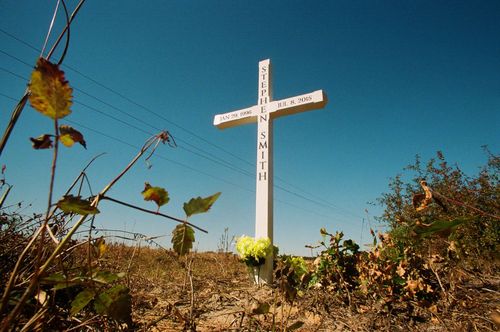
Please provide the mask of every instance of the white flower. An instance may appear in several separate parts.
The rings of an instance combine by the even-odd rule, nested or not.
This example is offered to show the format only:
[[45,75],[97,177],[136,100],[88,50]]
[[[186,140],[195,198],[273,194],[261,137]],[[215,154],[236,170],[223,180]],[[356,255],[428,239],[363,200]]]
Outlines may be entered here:
[[272,248],[270,238],[260,238],[256,240],[252,237],[246,236],[244,235],[237,239],[236,249],[239,254],[241,259],[248,265],[260,265],[271,252]]

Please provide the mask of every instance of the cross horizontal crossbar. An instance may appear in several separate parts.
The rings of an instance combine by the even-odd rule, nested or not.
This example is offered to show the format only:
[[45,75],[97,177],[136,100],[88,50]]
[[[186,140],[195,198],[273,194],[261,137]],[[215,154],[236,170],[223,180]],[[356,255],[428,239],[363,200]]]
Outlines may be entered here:
[[[322,108],[326,105],[327,101],[326,93],[322,90],[316,90],[316,91],[309,93],[284,99],[272,101],[266,105],[267,111],[274,118]],[[257,116],[260,112],[260,105],[256,105],[251,107],[230,112],[222,114],[215,115],[214,120],[214,124],[217,128],[222,129],[228,128],[245,124],[257,122]]]

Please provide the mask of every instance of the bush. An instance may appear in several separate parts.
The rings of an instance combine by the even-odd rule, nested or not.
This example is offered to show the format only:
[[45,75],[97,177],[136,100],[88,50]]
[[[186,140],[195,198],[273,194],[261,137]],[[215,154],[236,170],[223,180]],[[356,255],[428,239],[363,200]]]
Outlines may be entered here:
[[[469,177],[457,166],[450,167],[442,152],[437,152],[437,159],[430,159],[424,167],[418,155],[414,163],[404,168],[405,174],[396,176],[389,184],[390,192],[382,195],[377,201],[385,208],[382,215],[378,220],[389,226],[389,233],[395,244],[415,248],[417,252],[429,254],[450,255],[460,259],[461,264],[476,266],[478,262],[492,259],[497,255],[500,238],[500,207],[499,203],[500,191],[500,157],[485,149],[489,159],[476,176]],[[431,199],[422,198],[426,185],[430,191]],[[406,182],[402,178],[412,179]]]

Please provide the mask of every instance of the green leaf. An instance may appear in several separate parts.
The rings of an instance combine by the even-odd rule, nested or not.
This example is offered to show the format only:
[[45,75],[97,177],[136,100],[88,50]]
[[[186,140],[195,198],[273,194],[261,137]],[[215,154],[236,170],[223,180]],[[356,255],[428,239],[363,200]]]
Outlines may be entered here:
[[57,273],[52,274],[46,277],[42,278],[42,281],[53,282],[59,282],[64,281],[68,278],[61,272],[57,272]]
[[400,285],[402,286],[406,284],[406,280],[405,279],[401,277],[396,275],[396,276],[393,277],[393,280],[395,284]]
[[78,277],[69,278],[62,273],[58,272],[43,278],[41,281],[42,284],[54,285],[53,290],[58,290],[67,288],[82,284],[85,281],[84,278]]
[[180,224],[176,226],[172,233],[172,238],[171,243],[172,241],[174,251],[179,255],[183,255],[187,253],[192,249],[192,245],[195,240],[194,231],[191,227],[185,224]]
[[144,200],[149,201],[153,201],[158,205],[158,209],[163,205],[169,202],[168,192],[163,188],[159,187],[155,187],[151,186],[148,182],[145,182],[145,187],[142,193]]
[[132,322],[131,315],[131,296],[127,287],[123,285],[117,285],[98,295],[94,302],[94,308],[98,314],[103,315],[107,315],[115,320],[130,323]]
[[350,251],[354,254],[358,252],[359,248],[359,244],[358,246],[352,239],[348,239],[343,242],[343,248]]
[[107,271],[97,271],[93,274],[92,279],[95,281],[106,284],[117,280],[123,277],[125,273],[118,273],[118,274]]
[[261,314],[265,314],[269,313],[270,307],[269,303],[265,302],[261,303],[260,302],[257,306],[252,309],[252,314],[260,315]]
[[421,225],[415,227],[414,230],[417,235],[421,237],[425,237],[430,236],[436,234],[446,237],[453,231],[461,224],[470,220],[466,218],[458,218],[451,220],[439,220],[434,222],[430,225],[427,226]]
[[76,197],[72,195],[66,195],[62,199],[58,201],[57,206],[64,212],[69,214],[70,213],[80,214],[81,215],[96,214],[100,212],[97,207],[91,206],[91,202],[88,200],[84,200],[78,196]]
[[54,285],[53,290],[59,290],[71,287],[77,286],[83,284],[85,280],[83,278],[79,278],[77,277],[75,278],[69,279],[65,281],[57,283]]
[[91,301],[93,300],[95,295],[94,292],[90,289],[85,289],[79,293],[71,303],[71,308],[70,312],[72,316],[76,315],[79,312]]
[[300,328],[304,325],[304,322],[300,321],[298,321],[294,323],[289,326],[286,330],[287,331],[294,331]]
[[187,217],[189,217],[194,214],[203,213],[208,211],[218,198],[219,197],[221,193],[219,192],[215,194],[205,198],[198,197],[196,198],[192,198],[189,202],[185,203],[184,202],[183,208],[185,212]]

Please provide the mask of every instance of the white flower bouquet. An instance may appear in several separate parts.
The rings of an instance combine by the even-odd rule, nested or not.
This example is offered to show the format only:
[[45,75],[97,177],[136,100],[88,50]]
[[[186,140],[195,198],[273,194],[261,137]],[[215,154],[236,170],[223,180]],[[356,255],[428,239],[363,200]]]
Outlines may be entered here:
[[255,267],[263,265],[267,256],[272,252],[271,242],[269,238],[260,238],[256,240],[252,237],[243,235],[244,236],[239,237],[236,244],[236,249],[241,259],[247,266],[251,267]]

